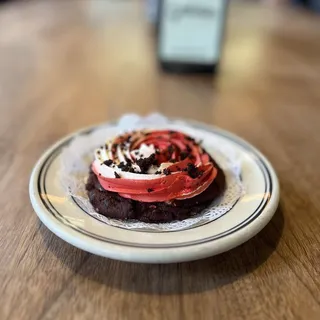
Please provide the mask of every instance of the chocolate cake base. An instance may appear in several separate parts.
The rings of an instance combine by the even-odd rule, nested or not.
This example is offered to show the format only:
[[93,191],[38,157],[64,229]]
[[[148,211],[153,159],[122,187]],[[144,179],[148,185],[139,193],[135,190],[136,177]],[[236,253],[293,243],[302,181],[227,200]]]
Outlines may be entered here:
[[208,188],[201,194],[192,198],[184,200],[176,200],[169,202],[141,202],[121,197],[118,193],[107,191],[102,188],[96,176],[93,172],[89,172],[89,177],[86,185],[86,189],[91,203],[97,212],[107,217],[122,220],[133,219],[150,223],[160,223],[169,222],[177,220],[183,220],[196,214],[201,212],[205,208],[215,199],[222,194],[225,188],[225,176],[222,170],[218,167],[218,173],[216,178]]

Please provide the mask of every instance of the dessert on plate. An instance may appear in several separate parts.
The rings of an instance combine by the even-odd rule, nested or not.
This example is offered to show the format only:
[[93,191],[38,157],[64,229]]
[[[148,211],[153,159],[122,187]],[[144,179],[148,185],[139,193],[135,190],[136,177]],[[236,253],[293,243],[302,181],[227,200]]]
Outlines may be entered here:
[[182,220],[197,214],[223,193],[225,186],[225,175],[221,169],[214,160],[195,139],[181,132],[169,130],[144,130],[135,131],[117,136],[95,151],[95,158],[91,166],[86,188],[91,203],[97,212],[108,217],[122,220],[133,219],[145,222],[154,223],[168,222],[176,220]]

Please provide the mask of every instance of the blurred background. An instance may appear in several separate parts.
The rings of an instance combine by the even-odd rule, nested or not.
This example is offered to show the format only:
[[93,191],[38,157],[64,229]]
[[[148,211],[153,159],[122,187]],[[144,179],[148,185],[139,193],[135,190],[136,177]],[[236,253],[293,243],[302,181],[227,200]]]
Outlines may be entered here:
[[[2,114],[7,114],[0,121],[3,139],[13,132],[9,128],[18,127],[28,134],[32,130],[43,133],[36,139],[50,142],[75,129],[98,122],[114,119],[127,112],[145,114],[157,111],[169,116],[190,118],[218,125],[238,133],[254,142],[259,139],[259,145],[263,144],[263,137],[258,136],[262,126],[272,127],[282,118],[294,125],[294,120],[287,110],[306,110],[306,105],[312,105],[307,112],[314,112],[314,100],[319,101],[320,33],[319,1],[252,0],[212,1],[218,6],[215,19],[220,19],[218,24],[209,18],[207,25],[194,31],[191,19],[184,25],[182,34],[175,30],[174,24],[166,28],[165,11],[171,5],[193,4],[191,11],[207,2],[167,0],[163,1],[124,0],[120,1],[104,0],[33,0],[27,1],[7,0],[0,3],[0,105]],[[159,53],[166,40],[173,42],[182,37],[191,48],[198,36],[217,50],[214,58],[209,58],[209,64],[219,67],[206,73],[182,68],[167,71],[162,64],[166,60]],[[188,64],[202,64],[202,60],[185,61],[183,55],[168,59],[170,65],[182,62]],[[203,32],[211,28],[217,33]],[[31,143],[35,137],[32,133],[29,137]],[[174,32],[178,32],[173,39],[169,39]],[[221,34],[221,43],[217,40]]]

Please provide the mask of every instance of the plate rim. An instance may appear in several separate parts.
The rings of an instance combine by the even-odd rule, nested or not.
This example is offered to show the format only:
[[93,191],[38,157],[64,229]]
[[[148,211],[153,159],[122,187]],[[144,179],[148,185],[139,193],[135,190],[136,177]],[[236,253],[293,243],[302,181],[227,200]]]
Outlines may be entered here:
[[[196,128],[204,129],[213,133],[220,133],[227,138],[231,137],[236,143],[240,142],[252,150],[259,156],[261,161],[266,167],[273,185],[273,190],[265,207],[259,216],[248,224],[247,226],[235,232],[224,237],[212,240],[204,243],[192,244],[188,246],[159,248],[137,247],[121,245],[92,238],[84,234],[77,232],[49,214],[41,200],[41,196],[37,191],[37,181],[42,165],[55,150],[74,137],[83,134],[88,133],[100,127],[116,125],[117,121],[105,122],[94,125],[78,130],[63,137],[53,144],[44,152],[35,165],[32,171],[29,184],[29,189],[30,199],[35,212],[48,229],[65,241],[83,250],[102,256],[114,259],[135,262],[160,263],[179,262],[199,259],[214,255],[231,249],[245,242],[259,232],[270,221],[278,206],[280,194],[278,178],[273,167],[267,158],[256,148],[244,139],[233,133],[215,126],[192,120],[177,118],[169,118],[168,121],[184,121],[186,124]],[[215,245],[211,245],[214,241]]]

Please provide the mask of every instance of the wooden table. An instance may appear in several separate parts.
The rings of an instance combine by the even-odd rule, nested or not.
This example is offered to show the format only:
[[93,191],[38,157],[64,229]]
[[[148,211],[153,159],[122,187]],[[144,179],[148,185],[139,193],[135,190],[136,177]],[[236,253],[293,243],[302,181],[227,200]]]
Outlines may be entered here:
[[[13,1],[0,5],[0,226],[0,319],[91,319],[320,319],[320,313],[320,40],[320,18],[308,13],[291,9],[277,9],[252,3],[233,4],[231,8],[224,56],[220,75],[213,80],[209,77],[161,74],[156,65],[153,37],[145,18],[141,1],[47,1]],[[58,139],[77,129],[94,123],[113,119],[129,111],[143,114],[158,111],[170,116],[191,118],[220,126],[242,136],[261,150],[270,159],[278,173],[281,186],[281,205],[273,219],[261,233],[240,247],[215,257],[196,262],[166,265],[144,265],[114,261],[95,256],[75,248],[56,237],[38,220],[29,202],[28,182],[31,169],[43,151]]]

